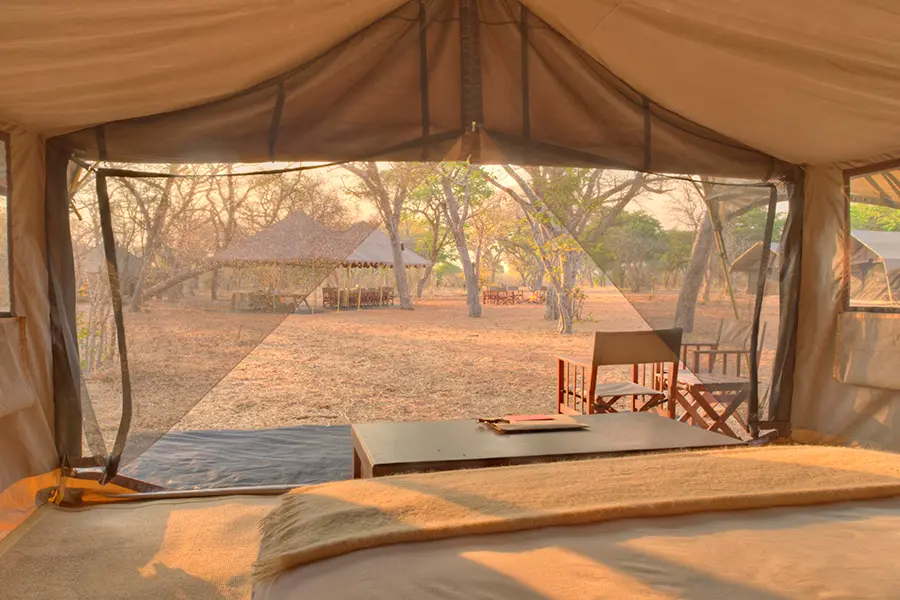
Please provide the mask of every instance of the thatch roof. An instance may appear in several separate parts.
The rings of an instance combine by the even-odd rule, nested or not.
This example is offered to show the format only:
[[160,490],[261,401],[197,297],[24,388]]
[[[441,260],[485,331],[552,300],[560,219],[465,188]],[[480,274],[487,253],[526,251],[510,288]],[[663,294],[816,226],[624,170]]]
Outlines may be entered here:
[[[212,262],[220,264],[240,265],[255,264],[317,265],[362,267],[375,266],[393,266],[393,256],[388,236],[369,223],[358,223],[343,231],[333,231],[302,212],[293,214],[250,237],[234,244],[213,257]],[[411,250],[405,249],[403,255],[406,266],[426,266],[428,261]]]

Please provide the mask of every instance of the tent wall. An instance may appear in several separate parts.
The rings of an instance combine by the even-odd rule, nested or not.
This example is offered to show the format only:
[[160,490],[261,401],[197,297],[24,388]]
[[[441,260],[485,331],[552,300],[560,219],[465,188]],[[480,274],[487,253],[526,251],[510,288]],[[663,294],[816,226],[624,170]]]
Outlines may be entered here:
[[48,281],[44,205],[45,163],[43,138],[17,126],[0,122],[0,130],[9,133],[11,154],[9,210],[14,318],[0,318],[0,344],[21,350],[22,361],[0,360],[0,383],[15,389],[11,394],[32,396],[23,402],[24,406],[0,418],[0,537],[34,508],[34,491],[48,482],[46,477],[38,481],[33,477],[52,471],[58,462],[54,441],[54,402],[51,370]]
[[[900,392],[872,386],[878,382],[871,380],[867,386],[839,383],[835,377],[836,352],[841,333],[838,325],[845,309],[841,277],[849,233],[843,172],[835,166],[816,166],[806,170],[804,219],[797,352],[791,419],[794,437],[801,441],[854,441],[900,451]],[[898,332],[897,319],[886,319],[875,313],[859,313],[854,318],[863,321],[870,334],[884,339]],[[890,356],[859,353],[856,361],[890,361]]]

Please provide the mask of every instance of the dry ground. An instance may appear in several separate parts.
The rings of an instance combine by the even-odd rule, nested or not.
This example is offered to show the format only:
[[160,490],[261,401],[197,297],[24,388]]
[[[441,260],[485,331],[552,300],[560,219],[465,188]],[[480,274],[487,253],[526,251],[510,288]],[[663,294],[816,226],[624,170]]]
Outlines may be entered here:
[[[612,287],[589,290],[584,312],[590,319],[577,324],[573,336],[559,336],[554,323],[543,319],[543,307],[533,305],[487,306],[481,319],[468,319],[463,296],[455,294],[418,301],[413,312],[390,308],[279,316],[228,312],[221,309],[188,308],[163,302],[151,305],[148,312],[128,315],[129,345],[137,407],[133,432],[162,431],[174,426],[180,429],[244,429],[307,424],[333,424],[380,420],[440,419],[552,411],[555,405],[555,354],[584,356],[590,352],[592,331],[641,329],[648,327],[635,308]],[[119,382],[113,374],[89,381],[89,387],[108,445],[118,420]],[[628,297],[653,324],[670,321],[676,293],[665,292],[654,295]],[[698,309],[696,337],[709,337],[730,310],[728,303],[716,301]],[[777,299],[766,298],[766,318],[771,324],[762,363],[769,364],[774,354]],[[622,376],[610,371],[608,378]]]

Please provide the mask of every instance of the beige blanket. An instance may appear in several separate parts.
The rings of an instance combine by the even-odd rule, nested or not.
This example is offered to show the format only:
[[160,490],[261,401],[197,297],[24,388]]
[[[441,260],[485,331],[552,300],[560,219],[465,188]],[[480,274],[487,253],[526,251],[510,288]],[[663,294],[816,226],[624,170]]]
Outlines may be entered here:
[[796,506],[900,496],[900,455],[845,448],[777,446],[770,447],[649,455],[609,459],[347,481],[297,489],[290,494],[263,520],[260,556],[253,573],[257,581],[267,581],[296,566],[358,550],[391,544],[451,538],[465,535],[510,532],[551,526],[593,523],[628,517],[643,517],[784,506]]

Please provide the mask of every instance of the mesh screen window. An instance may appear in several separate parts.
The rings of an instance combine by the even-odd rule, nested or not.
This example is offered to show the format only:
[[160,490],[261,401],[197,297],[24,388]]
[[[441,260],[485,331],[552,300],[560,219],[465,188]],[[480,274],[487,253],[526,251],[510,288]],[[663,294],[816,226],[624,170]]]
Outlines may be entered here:
[[0,133],[0,315],[10,315],[12,300],[11,291],[10,250],[9,219],[9,186],[8,163],[9,149],[8,140]]
[[[690,399],[675,407],[676,418],[742,438],[748,438],[752,324],[757,296],[762,302],[756,361],[759,367],[759,400],[764,415],[779,336],[778,242],[786,213],[769,209],[785,193],[764,183],[670,177],[619,170],[505,165],[478,167],[464,163],[353,163],[294,173],[258,174],[254,165],[125,165],[131,173],[107,176],[110,236],[101,235],[98,189],[93,180],[76,192],[70,221],[77,282],[76,325],[83,380],[85,452],[101,461],[113,452],[122,417],[123,388],[107,261],[115,257],[122,304],[133,409],[121,463],[123,474],[171,489],[313,483],[349,476],[349,424],[390,421],[428,421],[556,412],[559,408],[558,356],[591,357],[597,332],[617,334],[676,327],[684,330],[681,376],[707,404],[735,409],[717,425],[689,413]],[[631,365],[598,365],[595,383],[614,386],[635,378]],[[615,411],[635,410],[630,396],[613,400]],[[645,369],[640,385],[658,385]],[[700,390],[705,377],[720,387]]]
[[848,306],[857,310],[892,311],[900,310],[900,170],[887,170],[850,177],[849,230],[845,279],[848,296]]

